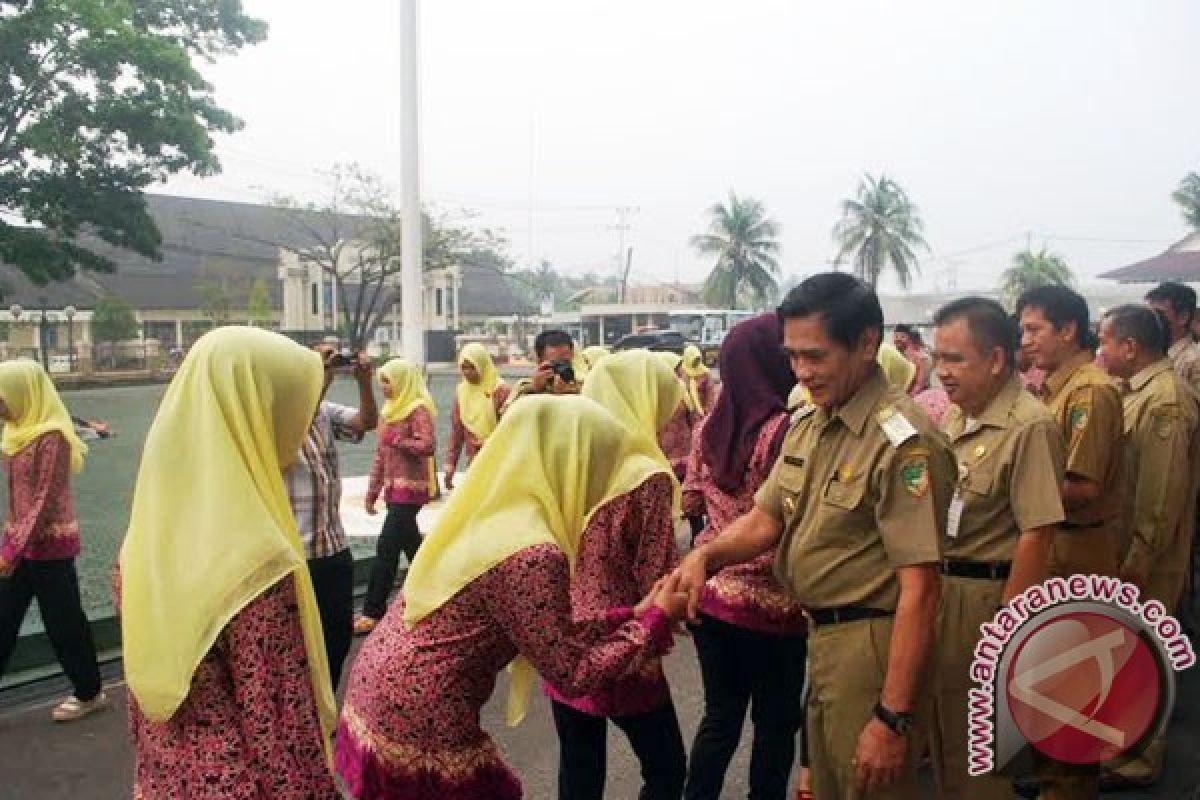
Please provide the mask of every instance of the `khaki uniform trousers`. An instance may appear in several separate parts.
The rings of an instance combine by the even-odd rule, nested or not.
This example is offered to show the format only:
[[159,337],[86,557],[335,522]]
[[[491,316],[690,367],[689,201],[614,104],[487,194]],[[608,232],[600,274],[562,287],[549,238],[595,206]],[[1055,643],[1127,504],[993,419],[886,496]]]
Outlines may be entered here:
[[968,725],[969,691],[974,685],[969,675],[974,649],[980,637],[980,625],[992,619],[1001,601],[1004,580],[984,580],[943,575],[934,660],[935,687],[933,722],[931,726],[930,749],[939,796],[943,800],[1013,800],[1012,779],[999,775],[969,776],[967,771],[969,762]]
[[[835,800],[916,800],[920,797],[916,764],[928,728],[920,724],[909,736],[909,753],[906,772],[896,784],[873,792],[859,792],[855,786],[853,760],[862,730],[874,716],[874,708],[880,697],[886,672],[893,620],[888,617],[818,626],[809,633],[809,690],[806,712],[806,729],[813,793],[816,798]],[[928,722],[929,705],[927,697],[913,709],[920,721]]]
[[[1120,757],[1105,765],[1108,769],[1131,781],[1140,782],[1156,782],[1161,777],[1164,761],[1166,745],[1165,735],[1155,739],[1138,755]],[[1181,598],[1187,579],[1187,573],[1179,569],[1168,571],[1156,571],[1149,576],[1142,602],[1156,600],[1163,604],[1168,613],[1172,613]],[[1178,562],[1172,561],[1170,565],[1175,566]]]

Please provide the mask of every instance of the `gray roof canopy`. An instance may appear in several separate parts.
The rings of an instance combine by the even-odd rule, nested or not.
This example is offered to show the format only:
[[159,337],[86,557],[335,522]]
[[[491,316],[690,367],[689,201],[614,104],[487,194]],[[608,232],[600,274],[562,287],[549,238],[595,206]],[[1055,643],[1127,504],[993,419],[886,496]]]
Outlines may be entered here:
[[[281,307],[281,286],[277,276],[279,247],[299,249],[312,246],[319,240],[351,239],[369,221],[360,217],[300,211],[286,211],[270,206],[164,195],[146,194],[148,208],[162,235],[162,261],[158,262],[98,242],[88,244],[117,262],[117,272],[108,274],[80,271],[72,280],[38,287],[11,265],[0,264],[0,289],[4,304],[18,303],[27,308],[62,308],[69,304],[86,310],[107,294],[118,296],[139,310],[199,309],[201,305],[201,288],[207,281],[223,281],[235,306],[244,305],[251,285],[258,279],[266,280],[274,307]],[[460,299],[463,314],[499,314],[530,313],[498,271],[464,264]]]

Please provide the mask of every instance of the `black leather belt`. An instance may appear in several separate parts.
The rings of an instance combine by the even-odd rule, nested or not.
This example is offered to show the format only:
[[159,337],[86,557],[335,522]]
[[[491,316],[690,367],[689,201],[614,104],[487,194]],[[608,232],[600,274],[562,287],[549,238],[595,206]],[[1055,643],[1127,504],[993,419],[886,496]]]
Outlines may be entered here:
[[941,572],[949,576],[975,579],[996,580],[1006,580],[1011,574],[1011,562],[987,562],[953,559],[943,559],[941,566]]
[[1088,523],[1082,523],[1065,521],[1058,524],[1058,528],[1062,530],[1072,530],[1093,529],[1103,527],[1105,523],[1104,521],[1099,521]]
[[808,609],[807,614],[814,623],[819,626],[844,623],[868,619],[882,618],[894,616],[894,611],[865,607],[849,606],[845,607],[822,609]]

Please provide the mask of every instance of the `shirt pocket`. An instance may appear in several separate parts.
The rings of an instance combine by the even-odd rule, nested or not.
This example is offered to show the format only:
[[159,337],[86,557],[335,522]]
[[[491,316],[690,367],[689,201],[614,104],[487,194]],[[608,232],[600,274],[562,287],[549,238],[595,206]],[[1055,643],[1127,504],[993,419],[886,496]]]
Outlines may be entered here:
[[798,515],[802,508],[802,496],[804,492],[805,471],[803,465],[784,464],[780,469],[777,479],[780,495],[781,504],[785,519],[789,521]]
[[818,537],[827,545],[835,547],[847,547],[860,538],[863,529],[870,526],[865,519],[869,515],[866,500],[866,481],[863,477],[853,481],[840,481],[836,475],[825,485],[819,504]]
[[970,468],[965,479],[961,481],[960,485],[963,491],[967,496],[986,497],[991,493],[994,477],[993,471],[990,466]]

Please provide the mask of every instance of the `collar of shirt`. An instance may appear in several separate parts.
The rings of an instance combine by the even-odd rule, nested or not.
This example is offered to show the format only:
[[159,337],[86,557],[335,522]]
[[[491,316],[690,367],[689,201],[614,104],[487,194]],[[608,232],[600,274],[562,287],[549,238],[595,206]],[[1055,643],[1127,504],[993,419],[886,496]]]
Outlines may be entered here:
[[1132,391],[1141,391],[1152,379],[1166,371],[1174,369],[1168,358],[1164,358],[1149,365],[1141,370],[1130,379],[1129,384]]
[[821,427],[833,418],[840,418],[844,425],[857,436],[862,436],[867,420],[888,388],[886,381],[881,370],[877,365],[873,365],[871,374],[850,399],[830,416],[824,409],[819,410]]
[[1093,356],[1086,350],[1082,350],[1047,376],[1044,385],[1044,395],[1046,400],[1052,400],[1063,388],[1078,369],[1092,362]]
[[1168,357],[1172,359],[1176,359],[1186,351],[1194,348],[1195,344],[1189,336],[1185,336],[1177,341],[1168,348]]
[[975,433],[985,427],[991,427],[1003,429],[1008,427],[1011,419],[1011,411],[1023,388],[1020,376],[1014,373],[990,402],[982,413],[976,417],[965,417],[963,429],[956,439]]

